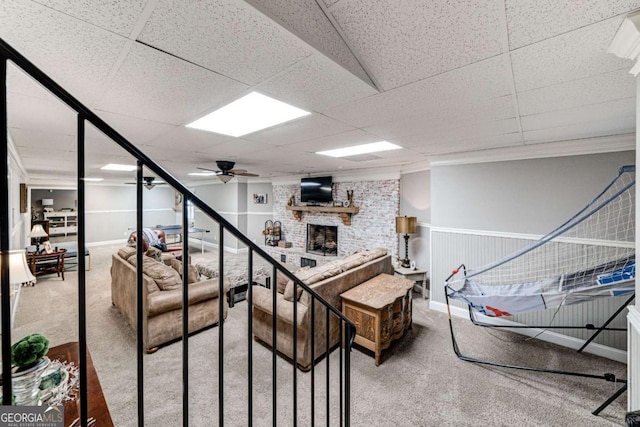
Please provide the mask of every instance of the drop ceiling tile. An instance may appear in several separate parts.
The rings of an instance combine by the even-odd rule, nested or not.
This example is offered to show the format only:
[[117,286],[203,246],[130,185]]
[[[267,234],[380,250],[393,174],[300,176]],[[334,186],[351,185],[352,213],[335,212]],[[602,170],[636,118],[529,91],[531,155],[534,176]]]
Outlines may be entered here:
[[318,50],[357,77],[368,84],[372,83],[364,70],[318,3],[314,1],[286,0],[246,0],[253,5],[311,46]]
[[[9,131],[13,140],[21,155],[28,153],[31,158],[36,155],[42,157],[43,150],[46,150],[46,157],[54,157],[58,153],[62,153],[75,150],[76,144],[76,139],[73,135],[55,134],[44,131],[39,131],[23,129],[10,128]],[[51,147],[56,147],[56,150],[51,150]]]
[[619,16],[581,29],[552,38],[518,50],[511,53],[516,90],[520,92],[553,85],[621,69],[629,70],[630,66],[629,61],[607,53],[607,48],[614,36],[622,20]]
[[91,24],[97,26],[124,36],[129,36],[143,11],[147,0],[129,0],[125,2],[115,1],[65,0],[32,0],[42,5]]
[[284,72],[262,84],[258,85],[256,89],[279,98],[300,108],[316,111],[323,111],[337,105],[344,104],[379,92],[335,63],[321,55],[314,55],[304,60],[299,62]]
[[380,88],[385,91],[497,55],[502,52],[502,35],[499,14],[505,12],[499,8],[500,2],[493,0],[470,0],[463,2],[431,2],[420,0],[408,0],[400,2],[357,0],[343,0],[331,8],[330,12],[340,26],[348,44]]
[[176,0],[163,0],[155,8],[139,37],[140,41],[243,83],[253,85],[280,72],[313,53],[305,44],[246,3],[232,0],[218,0],[206,2],[187,2]]
[[[178,127],[175,125],[151,120],[147,120],[106,111],[97,110],[95,113],[110,126],[128,140],[134,144],[143,144],[170,133]],[[89,125],[87,128],[87,136],[99,138],[107,138],[101,132]]]
[[634,77],[628,73],[628,69],[624,69],[590,77],[533,90],[518,94],[519,109],[522,116],[546,113],[568,109],[586,105],[628,98],[635,96],[636,84]]
[[51,97],[47,99],[39,98],[35,98],[19,94],[9,93],[7,97],[7,115],[9,127],[19,129],[31,130],[49,134],[74,135],[77,129],[77,118],[76,114],[61,102]]
[[276,146],[282,146],[341,133],[354,130],[354,128],[337,120],[328,117],[321,114],[314,113],[308,116],[277,126],[247,135],[243,136],[243,139],[257,142],[266,143]]
[[443,140],[435,141],[424,146],[421,152],[430,156],[446,154],[470,152],[476,151],[508,147],[516,147],[522,145],[522,136],[518,133],[514,133],[480,138],[475,138],[471,140]]
[[628,116],[611,119],[575,124],[524,132],[524,137],[527,144],[579,139],[585,139],[603,136],[625,134],[635,132],[635,116]]
[[5,0],[0,3],[0,36],[69,92],[85,104],[90,104],[106,83],[111,70],[127,40],[112,33],[33,2],[14,0]]
[[220,105],[237,97],[248,88],[244,85],[174,57],[166,55],[141,44],[134,44],[104,95],[97,103],[96,108],[145,119],[178,125],[196,119]]
[[582,123],[588,123],[626,117],[635,117],[636,101],[635,97],[628,98],[583,106],[561,111],[524,116],[521,119],[523,130],[528,131],[571,125]]
[[419,134],[427,133],[445,129],[453,129],[474,124],[514,118],[516,114],[512,96],[504,96],[499,98],[482,101],[475,104],[464,105],[458,108],[438,109],[417,115],[408,116],[391,121],[364,127],[364,130],[388,140]]
[[461,68],[386,92],[329,109],[324,114],[360,128],[404,118],[408,116],[426,115],[442,109],[461,108],[491,99],[512,94],[509,84],[509,70],[504,57],[497,57]]
[[529,0],[505,0],[510,46],[513,49],[547,39],[569,31],[587,26],[618,15],[624,14],[640,7],[640,0],[609,0],[605,1],[591,0],[587,1]]
[[145,143],[145,145],[160,148],[178,148],[184,150],[192,151],[201,153],[213,150],[225,143],[238,140],[235,138],[211,132],[202,131],[182,126],[179,126]]
[[294,144],[290,144],[286,148],[294,151],[298,150],[313,153],[320,151],[351,146],[368,143],[376,142],[381,140],[380,138],[367,132],[358,129],[354,130],[326,136],[309,140]]

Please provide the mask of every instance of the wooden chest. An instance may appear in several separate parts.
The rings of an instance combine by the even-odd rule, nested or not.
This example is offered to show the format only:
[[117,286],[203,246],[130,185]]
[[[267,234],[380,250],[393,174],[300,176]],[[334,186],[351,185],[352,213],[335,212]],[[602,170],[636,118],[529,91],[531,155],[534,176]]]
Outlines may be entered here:
[[380,358],[382,350],[389,348],[392,341],[401,337],[406,329],[410,328],[412,320],[412,290],[414,282],[410,280],[387,274],[381,274],[341,294],[342,302],[342,311],[356,326],[356,332],[355,343],[375,352],[375,365],[380,365]]

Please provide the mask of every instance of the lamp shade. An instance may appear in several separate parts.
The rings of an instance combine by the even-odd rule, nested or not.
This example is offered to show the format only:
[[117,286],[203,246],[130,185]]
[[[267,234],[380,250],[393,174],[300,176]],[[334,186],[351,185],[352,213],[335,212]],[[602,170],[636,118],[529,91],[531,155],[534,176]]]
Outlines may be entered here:
[[42,199],[42,205],[45,206],[53,206],[54,202],[53,199]]
[[28,237],[33,238],[38,238],[47,237],[48,235],[45,231],[41,224],[35,224],[32,228],[30,233],[29,233]]
[[10,284],[19,284],[35,280],[35,278],[31,272],[27,263],[25,254],[25,250],[13,250],[9,252]]
[[410,217],[404,216],[402,217],[396,217],[396,232],[400,234],[413,234],[417,232],[417,221],[416,217]]

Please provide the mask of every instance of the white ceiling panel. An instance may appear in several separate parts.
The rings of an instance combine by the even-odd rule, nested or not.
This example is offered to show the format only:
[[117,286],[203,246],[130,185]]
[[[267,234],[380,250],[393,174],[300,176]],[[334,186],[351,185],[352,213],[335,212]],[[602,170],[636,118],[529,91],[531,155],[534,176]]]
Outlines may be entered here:
[[237,140],[235,138],[219,134],[178,126],[171,130],[146,143],[147,146],[153,146],[157,148],[169,148],[167,149],[178,148],[184,150],[199,152],[207,152],[227,142]]
[[345,147],[361,144],[380,141],[380,138],[362,130],[358,129],[350,131],[344,132],[337,134],[325,136],[294,144],[288,145],[286,148],[290,150],[298,151],[315,152],[319,151]]
[[473,152],[474,151],[494,149],[508,147],[513,147],[522,146],[522,136],[518,133],[479,138],[475,138],[468,140],[453,140],[437,142],[424,147],[420,152],[426,155],[433,156],[445,154]]
[[526,144],[567,140],[593,138],[593,137],[624,134],[633,132],[635,125],[635,116],[628,116],[613,119],[589,122],[524,132],[524,136]]
[[188,121],[194,120],[215,107],[236,97],[246,89],[244,85],[174,57],[165,55],[155,50],[140,44],[135,43],[104,95],[96,105],[98,109],[125,114],[144,119],[159,121],[170,124],[183,124]]
[[313,53],[310,48],[243,1],[235,0],[218,0],[206,2],[186,2],[179,0],[162,0],[154,10],[138,39],[157,48],[248,85],[253,85],[280,72]]
[[318,113],[315,113],[293,121],[244,136],[243,139],[279,146],[287,145],[304,141],[354,130],[353,127]]
[[640,7],[640,0],[609,0],[605,1],[593,0],[574,1],[570,0],[505,0],[507,21],[509,36],[510,48],[514,49],[556,36],[622,14]]
[[[131,142],[135,144],[140,144],[147,143],[178,128],[176,125],[169,124],[110,112],[98,110],[94,112],[111,127]],[[90,136],[89,132],[93,132],[92,137],[100,137],[107,138],[100,132],[91,126],[87,126],[87,135]]]
[[35,2],[68,15],[92,24],[123,36],[129,36],[133,30],[137,21],[144,9],[147,0],[127,0],[126,2],[110,1],[70,0],[32,0]]
[[429,113],[443,109],[468,107],[468,105],[511,94],[509,83],[509,73],[507,65],[503,57],[499,57],[481,62],[373,96],[327,110],[325,114],[357,127],[365,127],[406,117]]
[[533,90],[518,94],[518,99],[520,114],[524,116],[574,108],[580,106],[605,102],[635,96],[636,86],[634,77],[628,73],[628,70],[624,69],[582,79]]
[[620,25],[622,19],[618,17],[584,28],[517,50],[511,54],[516,88],[519,93],[525,91],[583,78],[620,69],[630,70],[629,61],[624,59],[618,58],[606,52],[608,46]]
[[84,103],[90,104],[106,83],[111,70],[126,42],[123,38],[97,27],[90,25],[44,6],[29,1],[17,0],[5,0],[0,3],[0,37],[25,54],[28,59],[49,75],[74,96]]
[[353,54],[327,16],[315,0],[246,0],[251,4],[275,20],[281,25],[327,56],[354,75],[368,84],[372,84],[366,72]]
[[523,130],[528,131],[577,124],[611,120],[620,117],[635,117],[636,102],[635,97],[629,97],[624,99],[588,105],[561,111],[524,116],[521,118]]
[[298,63],[286,71],[262,84],[255,86],[258,90],[282,99],[286,99],[290,103],[300,108],[316,111],[323,111],[335,106],[343,104],[378,93],[376,90],[343,68],[321,55],[314,55]]
[[358,0],[343,0],[329,10],[341,28],[348,43],[382,90],[388,90],[491,57],[502,52],[502,46],[499,14],[505,12],[499,9],[500,2],[492,0],[439,1],[407,0],[399,2]]
[[491,99],[475,104],[464,105],[458,108],[440,109],[417,115],[407,116],[394,121],[381,123],[363,128],[365,130],[386,139],[394,139],[417,134],[421,134],[448,129],[453,129],[479,123],[487,123],[516,117],[513,96],[504,96],[496,99]]
[[7,97],[8,118],[9,128],[26,129],[51,134],[75,135],[77,127],[77,117],[75,113],[65,105],[52,97],[45,99],[40,99],[13,93],[9,93]]

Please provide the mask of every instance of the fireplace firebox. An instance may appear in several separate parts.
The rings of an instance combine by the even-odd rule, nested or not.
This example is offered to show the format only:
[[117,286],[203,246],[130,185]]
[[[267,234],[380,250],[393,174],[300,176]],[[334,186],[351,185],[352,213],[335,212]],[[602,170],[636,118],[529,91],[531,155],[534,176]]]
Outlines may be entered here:
[[330,226],[311,224],[307,224],[307,252],[327,256],[337,256],[338,252],[338,239],[337,226]]

